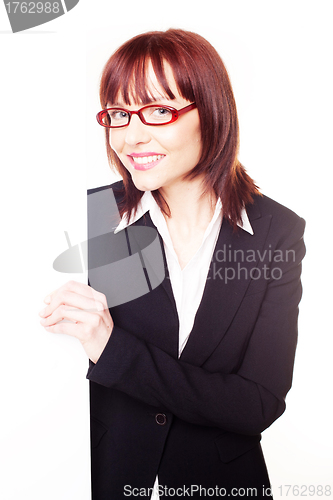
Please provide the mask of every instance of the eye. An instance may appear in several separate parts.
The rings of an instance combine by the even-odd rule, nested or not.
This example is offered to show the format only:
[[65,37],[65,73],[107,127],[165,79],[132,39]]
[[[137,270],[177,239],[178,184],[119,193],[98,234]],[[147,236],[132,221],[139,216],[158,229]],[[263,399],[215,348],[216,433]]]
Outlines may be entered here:
[[111,122],[116,121],[127,121],[129,116],[129,115],[126,111],[118,109],[110,109],[108,113],[111,120]]
[[146,108],[143,113],[146,120],[148,124],[157,124],[161,123],[162,124],[167,123],[172,120],[173,115],[172,114],[171,110],[165,107],[161,106],[152,106]]
[[171,111],[169,109],[162,107],[158,107],[160,108],[155,108],[153,112],[153,115],[157,117],[162,117],[163,119],[169,115],[171,116]]

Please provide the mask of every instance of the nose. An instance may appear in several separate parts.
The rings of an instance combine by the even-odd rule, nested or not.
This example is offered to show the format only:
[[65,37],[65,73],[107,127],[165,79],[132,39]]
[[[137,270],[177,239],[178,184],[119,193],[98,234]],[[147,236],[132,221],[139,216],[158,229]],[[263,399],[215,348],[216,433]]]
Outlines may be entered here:
[[151,140],[149,128],[148,126],[143,124],[140,119],[138,115],[132,114],[130,122],[126,129],[126,133],[125,142],[129,145],[133,146],[142,143],[147,143]]

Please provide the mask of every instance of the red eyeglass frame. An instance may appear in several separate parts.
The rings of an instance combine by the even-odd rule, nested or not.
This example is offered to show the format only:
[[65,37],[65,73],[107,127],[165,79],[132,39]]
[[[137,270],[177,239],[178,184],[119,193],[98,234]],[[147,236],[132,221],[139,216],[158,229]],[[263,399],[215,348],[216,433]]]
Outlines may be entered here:
[[[138,115],[142,123],[149,126],[158,126],[167,125],[176,121],[179,116],[191,110],[197,108],[196,103],[193,103],[179,110],[173,107],[162,105],[161,106],[155,105],[148,105],[141,108],[137,111],[130,111],[126,109],[117,107],[104,109],[97,113],[96,118],[100,125],[106,128],[118,128],[127,127],[130,123],[131,118],[133,114]],[[172,119],[165,123],[157,123],[155,124],[147,123],[142,113],[143,110],[152,107],[159,107],[167,109],[172,113]],[[109,126],[103,123],[103,119],[107,113],[110,109],[116,109],[125,112],[129,114],[129,120],[127,124],[128,125]]]

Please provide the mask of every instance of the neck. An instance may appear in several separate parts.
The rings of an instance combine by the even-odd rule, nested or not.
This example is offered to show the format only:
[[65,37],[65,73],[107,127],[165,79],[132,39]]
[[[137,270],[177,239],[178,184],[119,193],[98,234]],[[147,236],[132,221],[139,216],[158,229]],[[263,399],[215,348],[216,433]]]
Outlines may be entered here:
[[188,231],[195,230],[201,227],[207,227],[214,213],[216,198],[213,192],[202,196],[203,187],[201,178],[196,178],[191,180],[182,182],[171,188],[162,188],[160,192],[166,201],[171,211],[171,217],[166,217],[167,224],[175,225]]

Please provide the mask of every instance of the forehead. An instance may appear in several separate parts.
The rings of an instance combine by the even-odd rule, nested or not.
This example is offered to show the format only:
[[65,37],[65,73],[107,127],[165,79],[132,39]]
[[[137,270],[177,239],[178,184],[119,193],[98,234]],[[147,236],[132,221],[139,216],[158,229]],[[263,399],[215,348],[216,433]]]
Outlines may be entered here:
[[162,100],[178,99],[180,95],[173,73],[171,66],[166,62],[163,63],[163,68],[159,77],[156,73],[151,62],[149,60],[141,72],[133,71],[130,77],[127,85],[120,86],[116,95],[117,102],[122,101],[129,105],[143,105]]

